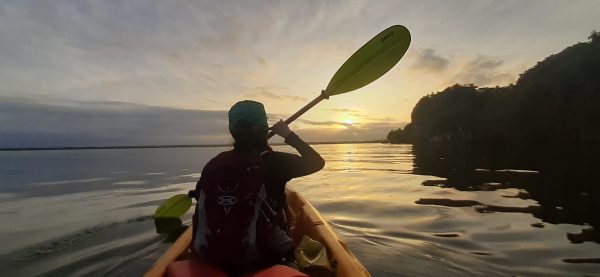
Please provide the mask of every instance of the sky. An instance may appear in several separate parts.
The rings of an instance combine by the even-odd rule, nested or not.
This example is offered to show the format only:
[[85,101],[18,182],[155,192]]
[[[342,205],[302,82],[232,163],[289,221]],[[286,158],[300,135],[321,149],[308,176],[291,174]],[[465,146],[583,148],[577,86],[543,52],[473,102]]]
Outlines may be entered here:
[[227,130],[227,111],[235,102],[246,99],[257,100],[265,104],[271,122],[285,118],[318,95],[344,61],[373,36],[392,25],[404,25],[411,31],[412,44],[403,58],[390,72],[371,84],[356,91],[330,98],[311,110],[290,127],[308,141],[349,141],[384,139],[388,132],[409,122],[412,109],[420,98],[456,83],[472,83],[479,86],[503,86],[514,82],[522,72],[544,58],[578,42],[586,41],[591,31],[600,29],[599,17],[600,1],[507,0],[397,1],[373,1],[355,0],[333,1],[131,1],[56,0],[52,1],[1,1],[0,7],[0,147],[47,147],[101,145],[224,143],[232,142]]

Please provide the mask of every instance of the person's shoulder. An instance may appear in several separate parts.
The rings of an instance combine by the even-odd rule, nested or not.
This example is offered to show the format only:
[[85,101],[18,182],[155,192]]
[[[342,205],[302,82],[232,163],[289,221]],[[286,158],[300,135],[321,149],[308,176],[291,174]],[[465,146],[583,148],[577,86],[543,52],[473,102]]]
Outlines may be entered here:
[[232,149],[225,151],[221,152],[214,157],[212,158],[214,159],[218,159],[220,158],[232,156],[234,153],[234,149]]
[[213,165],[222,163],[224,161],[228,161],[232,159],[233,155],[234,155],[233,150],[227,150],[229,151],[224,151],[218,154],[209,160],[205,166],[206,167],[208,167],[213,166]]

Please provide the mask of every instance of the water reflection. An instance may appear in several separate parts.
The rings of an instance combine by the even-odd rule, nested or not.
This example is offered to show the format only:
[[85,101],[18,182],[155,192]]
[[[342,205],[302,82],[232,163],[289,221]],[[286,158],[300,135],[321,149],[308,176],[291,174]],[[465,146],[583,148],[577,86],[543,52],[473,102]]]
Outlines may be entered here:
[[[517,147],[492,147],[464,145],[454,146],[431,145],[414,147],[415,160],[413,172],[417,174],[439,176],[447,179],[426,181],[421,185],[451,188],[461,191],[493,191],[503,189],[513,189],[514,194],[502,196],[506,198],[529,199],[534,200],[538,204],[525,206],[507,206],[471,200],[463,200],[439,198],[423,198],[416,201],[417,204],[456,207],[472,207],[480,213],[529,213],[547,223],[557,224],[564,223],[584,225],[580,233],[567,233],[566,238],[573,243],[592,241],[600,244],[600,214],[594,212],[600,210],[600,177],[597,168],[597,159],[600,155],[600,147],[588,145],[584,146],[560,145],[533,148]],[[544,223],[533,223],[531,227],[544,228]],[[583,262],[570,260],[564,262]]]
[[[600,247],[593,226],[597,226],[598,175],[593,169],[596,152],[587,148],[559,147],[539,153],[509,149],[492,149],[494,155],[474,149],[413,149],[412,145],[357,144],[353,145],[315,145],[328,163],[319,173],[291,180],[290,184],[315,206],[339,236],[374,276],[595,276],[600,270],[599,259]],[[156,223],[151,216],[159,205],[174,194],[187,193],[194,185],[204,164],[223,148],[195,148],[191,149],[141,149],[129,150],[43,151],[0,153],[0,219],[11,224],[0,225],[0,276],[140,276],[171,246],[162,241],[183,225],[177,220]],[[275,150],[295,153],[290,146],[275,146]],[[191,223],[191,211],[182,218],[184,226]],[[165,233],[157,236],[156,226]],[[554,224],[550,222],[568,222],[577,224]],[[504,151],[515,156],[503,157]]]

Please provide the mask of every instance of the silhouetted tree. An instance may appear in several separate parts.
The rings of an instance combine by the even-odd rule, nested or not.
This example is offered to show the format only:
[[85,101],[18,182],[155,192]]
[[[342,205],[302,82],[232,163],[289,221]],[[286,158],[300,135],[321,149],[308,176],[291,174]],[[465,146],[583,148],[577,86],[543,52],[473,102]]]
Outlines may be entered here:
[[592,32],[588,38],[590,42],[597,42],[600,38],[600,33],[594,30],[593,32],[592,30]]

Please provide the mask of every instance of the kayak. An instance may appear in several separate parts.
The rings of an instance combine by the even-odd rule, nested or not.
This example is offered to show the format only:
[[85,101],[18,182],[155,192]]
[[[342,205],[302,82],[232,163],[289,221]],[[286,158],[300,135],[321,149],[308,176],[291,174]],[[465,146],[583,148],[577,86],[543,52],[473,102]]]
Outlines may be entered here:
[[[330,276],[342,277],[355,276],[371,276],[364,266],[350,251],[344,242],[337,237],[333,230],[313,206],[296,191],[288,187],[286,191],[287,203],[287,213],[290,224],[291,236],[297,246],[306,236],[322,245],[331,268]],[[223,276],[212,267],[205,265],[193,258],[190,249],[192,238],[192,227],[190,226],[156,262],[143,276],[148,277],[197,276]],[[285,266],[278,265],[257,273],[244,276],[307,276]]]

